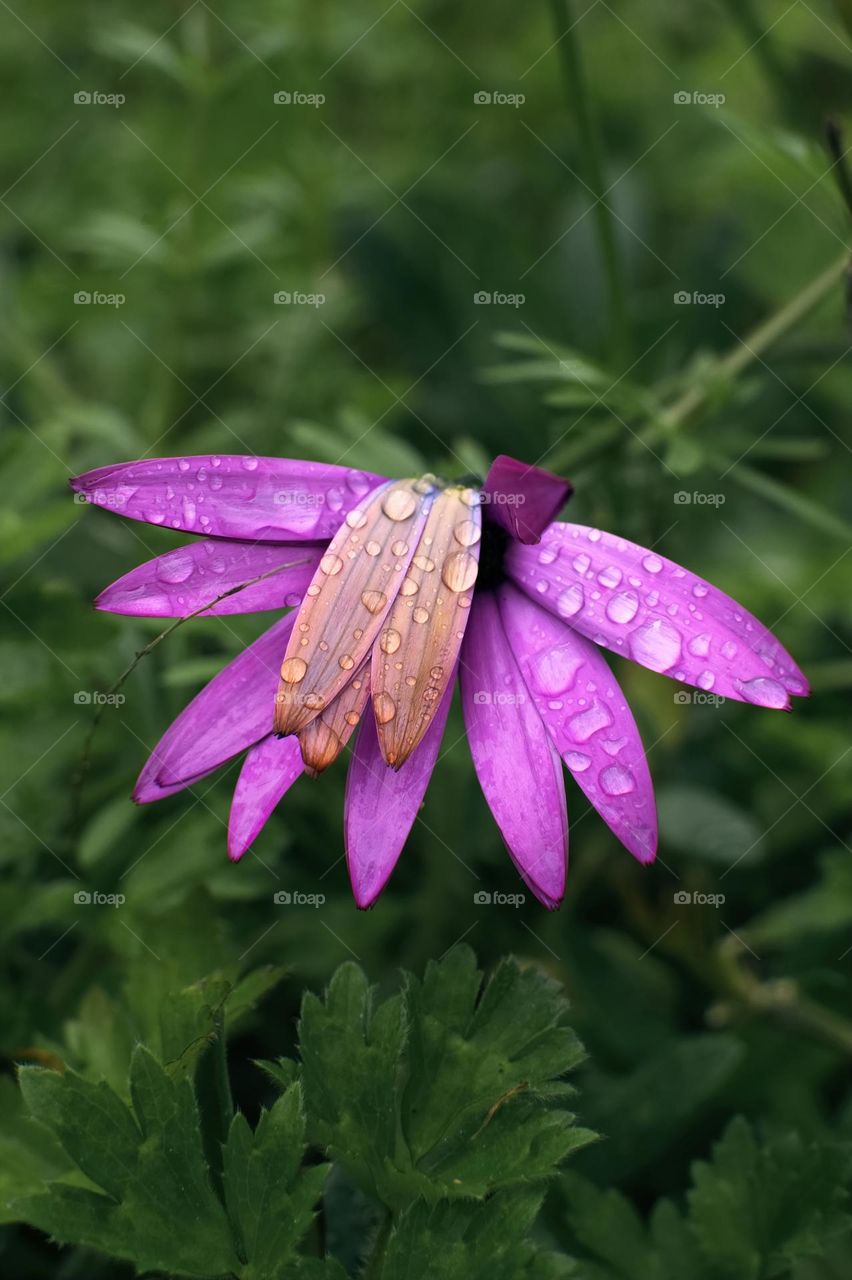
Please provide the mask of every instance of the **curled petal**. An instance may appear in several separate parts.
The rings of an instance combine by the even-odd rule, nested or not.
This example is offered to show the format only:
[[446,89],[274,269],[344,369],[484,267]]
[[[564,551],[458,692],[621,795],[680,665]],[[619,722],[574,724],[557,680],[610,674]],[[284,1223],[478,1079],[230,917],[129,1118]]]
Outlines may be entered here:
[[653,787],[638,729],[621,689],[598,648],[509,585],[499,591],[500,612],[510,645],[518,661],[526,686],[555,746],[579,786],[619,840],[642,862],[652,862],[656,854],[657,824]]
[[568,824],[562,765],[536,707],[529,696],[520,670],[512,653],[500,619],[496,598],[490,591],[478,593],[465,639],[461,664],[462,701],[470,749],[482,790],[517,868],[530,889],[550,909],[557,907],[564,894],[568,841]]
[[677,564],[617,536],[574,524],[553,524],[537,549],[511,545],[506,556],[506,572],[529,596],[587,638],[646,667],[716,695],[779,709],[789,709],[789,694],[804,695],[809,691],[805,677],[772,633],[730,597]]
[[352,509],[327,548],[297,614],[295,624],[281,664],[281,678],[276,696],[275,731],[284,735],[299,732],[336,697],[370,651],[414,555],[418,538],[435,493],[431,483],[410,480],[388,483]]
[[133,797],[139,804],[161,798],[164,788],[170,794],[214,769],[270,733],[278,674],[278,659],[292,628],[294,615],[290,614],[276,623],[210,681],[174,721],[150,756],[139,778]]
[[484,483],[481,496],[489,520],[498,524],[516,540],[524,544],[537,544],[545,530],[571,496],[573,489],[569,482],[539,468],[527,465],[506,455],[499,455],[493,462]]
[[[210,615],[227,615],[293,607],[299,603],[321,558],[323,549],[309,544],[298,547],[204,539],[189,544],[140,565],[106,588],[94,602],[97,609],[118,614],[149,617],[186,617],[218,598],[218,603],[207,610]],[[254,582],[240,590],[241,584]]]
[[325,710],[315,717],[299,734],[300,747],[306,770],[312,777],[326,770],[340,755],[360,721],[369,697],[370,687],[369,659],[367,659]]
[[366,716],[360,726],[347,777],[344,818],[347,863],[356,904],[362,909],[371,906],[387,883],[418,813],[436,762],[452,698],[452,682],[448,687],[419,746],[399,771],[389,768],[382,757],[374,717]]
[[254,841],[284,794],[302,773],[304,767],[296,739],[278,739],[273,735],[269,735],[250,749],[247,755],[234,791],[228,825],[228,854],[233,861],[239,860]]
[[428,515],[412,561],[373,650],[371,682],[374,710],[384,759],[395,769],[402,766],[424,737],[439,702],[454,675],[473,597],[472,592],[477,575],[481,533],[481,513],[473,490],[453,488],[437,496]]
[[135,461],[98,468],[70,480],[71,487],[89,502],[129,518],[205,536],[273,542],[325,541],[332,537],[346,513],[383,480],[380,476],[336,466],[303,461],[251,456],[208,455]]

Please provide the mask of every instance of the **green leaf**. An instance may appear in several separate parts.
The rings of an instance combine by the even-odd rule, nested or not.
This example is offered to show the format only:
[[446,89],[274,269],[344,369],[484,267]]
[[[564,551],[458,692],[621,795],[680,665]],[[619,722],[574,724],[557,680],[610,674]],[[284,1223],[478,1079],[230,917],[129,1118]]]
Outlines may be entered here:
[[303,1003],[300,1040],[306,1103],[315,1139],[339,1159],[357,1185],[390,1205],[403,1206],[415,1198],[484,1197],[496,1189],[548,1177],[569,1153],[592,1140],[593,1134],[576,1126],[572,1114],[558,1106],[572,1091],[560,1078],[583,1058],[583,1050],[566,1021],[567,1005],[557,985],[535,969],[504,961],[484,988],[471,950],[458,946],[442,962],[429,964],[422,983],[407,974],[402,995],[376,1006],[364,975],[353,963],[342,966],[331,983],[324,1003],[309,994]]
[[662,788],[658,794],[658,811],[661,828],[666,832],[666,838],[678,849],[719,866],[729,866],[748,853],[751,860],[759,859],[764,852],[763,829],[749,814],[710,790],[699,786],[683,785]]
[[297,1245],[311,1225],[315,1206],[321,1194],[329,1166],[321,1165],[304,1170],[300,1169],[305,1143],[305,1123],[300,1085],[294,1084],[277,1101],[270,1111],[263,1111],[254,1134],[242,1114],[234,1116],[224,1153],[226,1201],[230,1215],[237,1228],[247,1266],[244,1275],[272,1280],[287,1273],[294,1259]]
[[852,927],[852,865],[846,850],[832,850],[823,856],[820,862],[820,878],[813,886],[789,897],[781,899],[759,915],[746,926],[747,936],[762,947],[784,947],[805,938],[825,936]]

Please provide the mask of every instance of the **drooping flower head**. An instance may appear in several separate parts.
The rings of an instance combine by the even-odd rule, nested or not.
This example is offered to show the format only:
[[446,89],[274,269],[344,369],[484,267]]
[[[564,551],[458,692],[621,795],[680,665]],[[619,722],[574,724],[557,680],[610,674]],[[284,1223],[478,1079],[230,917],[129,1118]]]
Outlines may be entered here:
[[140,775],[133,797],[141,804],[177,793],[245,751],[230,813],[228,847],[234,860],[249,848],[280,799],[302,773],[320,774],[354,737],[345,798],[345,848],[356,903],[369,907],[384,888],[412,826],[434,769],[457,676],[470,749],[479,781],[510,854],[527,885],[548,908],[558,906],[564,892],[569,837],[563,764],[619,840],[643,863],[656,857],[657,827],[652,784],[637,727],[602,648],[702,690],[769,708],[789,709],[790,696],[809,693],[805,677],[775,637],[731,598],[675,563],[617,536],[575,524],[552,522],[572,492],[566,481],[506,457],[496,459],[483,485],[444,484],[431,475],[399,481],[340,467],[271,458],[213,456],[146,460],[101,468],[71,481],[86,500],[134,519],[199,535],[196,541],[140,566],[106,589],[95,603],[100,610],[140,616],[183,617],[202,609],[220,615],[267,610],[283,615],[200,692],[165,733]]

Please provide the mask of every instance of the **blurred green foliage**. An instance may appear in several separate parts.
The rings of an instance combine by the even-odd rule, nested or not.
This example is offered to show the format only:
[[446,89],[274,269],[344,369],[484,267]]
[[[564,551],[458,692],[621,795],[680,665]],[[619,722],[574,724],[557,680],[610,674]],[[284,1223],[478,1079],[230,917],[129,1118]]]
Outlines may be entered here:
[[[612,1226],[668,1197],[672,1236],[701,1210],[685,1199],[695,1161],[780,1159],[850,1135],[852,913],[849,754],[852,619],[850,365],[843,270],[850,221],[822,139],[825,120],[852,121],[849,4],[598,0],[595,4],[299,3],[83,3],[0,4],[0,52],[9,124],[0,141],[1,469],[0,898],[4,919],[0,1008],[9,1121],[0,1138],[0,1178],[39,1186],[59,1158],[45,1136],[22,1138],[12,1065],[61,1059],[125,1097],[130,1053],[139,1040],[162,1063],[230,1023],[231,1090],[254,1127],[270,1087],[251,1061],[292,1057],[303,989],[322,989],[342,960],[357,959],[388,994],[400,965],[417,973],[464,937],[490,967],[509,951],[563,983],[588,1057],[574,1074],[578,1123],[607,1139],[577,1153],[537,1227],[545,1247],[581,1258],[579,1276],[631,1275],[577,1226],[596,1187],[619,1194]],[[72,502],[67,476],[115,460],[158,454],[246,451],[338,461],[391,474],[481,472],[500,450],[572,475],[571,517],[654,545],[731,592],[778,632],[812,679],[815,695],[788,717],[739,705],[680,705],[666,679],[617,663],[648,748],[661,810],[661,860],[650,870],[635,866],[571,785],[572,869],[562,911],[476,905],[476,890],[516,892],[519,885],[477,788],[456,712],[421,816],[389,888],[371,913],[354,911],[342,858],[343,767],[296,787],[239,867],[227,864],[224,827],[236,766],[153,808],[134,809],[128,795],[147,754],[178,710],[269,618],[194,619],[144,661],[102,718],[85,780],[76,779],[96,700],[160,626],[93,613],[89,602],[106,583],[181,539]],[[20,1277],[124,1277],[127,1268],[10,1225],[0,1243],[3,1270]],[[843,1259],[804,1260],[779,1237],[757,1270],[721,1254],[708,1274],[839,1278]],[[593,196],[597,162],[615,257],[607,268]],[[408,1224],[415,1251],[451,1229],[424,1213]],[[326,895],[321,909],[274,904],[279,889]],[[746,1114],[770,1152],[757,1157],[733,1114]],[[518,1253],[505,1264],[507,1276],[547,1273]],[[462,1257],[476,1257],[474,1228],[457,1221]],[[207,993],[199,1019],[180,994],[199,983]],[[275,294],[323,294],[322,305],[275,303]],[[538,1204],[515,1205],[521,1240]],[[81,893],[123,896],[120,906],[74,900]],[[123,298],[119,305],[74,302],[78,293]],[[580,58],[585,88],[567,73]]]

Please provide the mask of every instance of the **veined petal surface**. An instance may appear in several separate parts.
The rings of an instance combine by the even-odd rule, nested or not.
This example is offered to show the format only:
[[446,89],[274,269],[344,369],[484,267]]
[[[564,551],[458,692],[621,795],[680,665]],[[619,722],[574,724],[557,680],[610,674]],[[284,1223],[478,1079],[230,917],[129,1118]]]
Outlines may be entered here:
[[293,739],[279,739],[270,734],[250,749],[243,764],[233,795],[228,826],[228,854],[233,861],[239,860],[254,841],[282,797],[303,772],[303,764],[297,741]]

